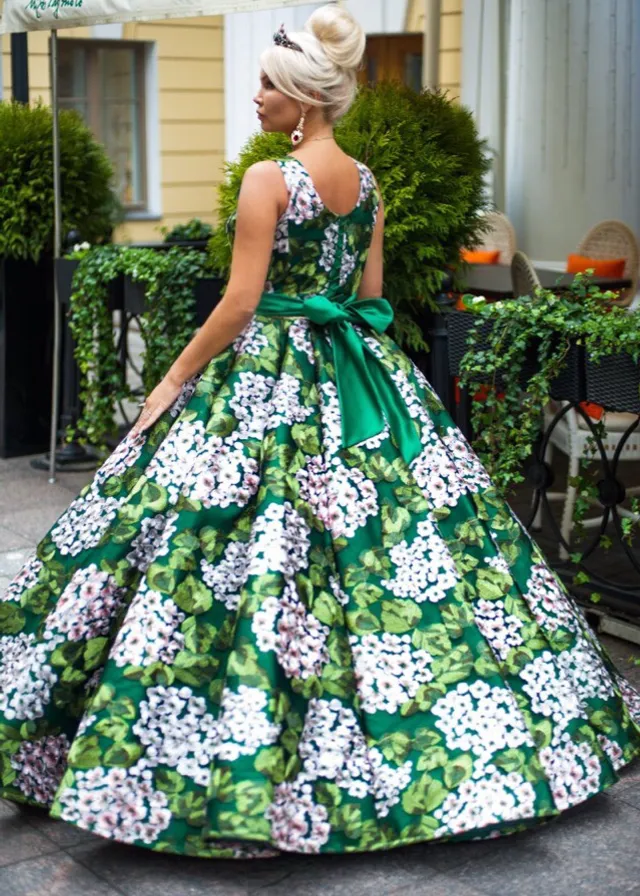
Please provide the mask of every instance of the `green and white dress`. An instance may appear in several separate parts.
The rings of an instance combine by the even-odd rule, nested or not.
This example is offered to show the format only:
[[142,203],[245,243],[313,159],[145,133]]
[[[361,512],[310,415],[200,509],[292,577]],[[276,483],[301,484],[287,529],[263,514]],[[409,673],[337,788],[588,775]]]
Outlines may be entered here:
[[615,783],[618,770],[640,752],[640,697],[615,669],[578,610],[506,504],[420,372],[383,331],[392,318],[383,299],[355,302],[380,201],[372,174],[360,163],[360,198],[352,213],[340,217],[324,207],[301,161],[289,156],[279,163],[289,191],[290,203],[278,224],[268,282],[255,318],[234,344],[214,359],[149,433],[126,438],[52,528],[0,601],[0,797],[50,808],[51,815],[108,838],[160,851],[212,858],[363,851],[429,841],[495,837],[547,820]]

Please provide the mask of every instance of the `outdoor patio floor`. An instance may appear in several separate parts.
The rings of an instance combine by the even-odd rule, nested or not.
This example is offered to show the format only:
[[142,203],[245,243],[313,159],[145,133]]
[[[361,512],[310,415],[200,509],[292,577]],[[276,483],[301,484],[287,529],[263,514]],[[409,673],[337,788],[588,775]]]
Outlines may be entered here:
[[[640,761],[629,767],[618,785],[546,826],[507,838],[477,843],[420,845],[383,853],[348,856],[282,856],[276,859],[237,862],[180,858],[115,844],[49,818],[44,812],[0,801],[0,896],[211,896],[242,896],[256,893],[274,896],[349,896],[411,894],[415,896],[540,896],[578,896],[582,894],[640,894]],[[0,461],[0,592],[73,497],[90,478],[90,473],[60,473],[56,485],[50,485],[44,472],[33,471],[27,458]],[[640,666],[633,665],[633,656],[640,658],[640,647],[605,636],[603,641],[636,686],[640,686]]]

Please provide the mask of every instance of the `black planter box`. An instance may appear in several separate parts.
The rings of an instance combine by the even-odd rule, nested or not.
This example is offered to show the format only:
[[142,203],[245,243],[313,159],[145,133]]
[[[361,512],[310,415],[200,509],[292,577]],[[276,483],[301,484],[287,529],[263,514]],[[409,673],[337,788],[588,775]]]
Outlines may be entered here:
[[[72,282],[75,271],[79,263],[77,260],[62,258],[55,262],[58,291],[61,304],[66,307],[70,304],[70,298],[72,290]],[[108,284],[108,307],[110,311],[118,311],[123,309],[124,305],[124,277],[120,275]]]
[[640,365],[627,353],[606,356],[596,362],[587,356],[586,365],[587,400],[598,404],[611,411],[640,414]]
[[53,347],[53,261],[51,257],[44,257],[37,263],[0,258],[0,457],[6,458],[44,452],[48,449],[51,417],[51,394]]
[[[554,399],[578,402],[587,399],[584,348],[575,343],[571,343],[563,368],[559,374],[550,384],[550,394]],[[451,376],[458,376],[462,359],[468,349],[467,340],[470,332],[478,323],[478,316],[470,312],[452,311],[447,316],[449,355],[449,368]],[[526,386],[527,381],[538,369],[537,344],[533,343],[528,347],[521,374],[521,385]],[[487,350],[489,346],[488,338],[494,326],[494,321],[488,319],[481,322],[476,343],[478,351]],[[504,388],[504,379],[499,377],[496,384],[499,389]]]
[[221,293],[225,282],[222,278],[210,277],[197,279],[195,288],[196,316],[197,326],[201,326],[206,320],[212,311],[220,301],[222,297]]
[[[195,305],[196,325],[200,326],[204,323],[215,306],[219,303],[223,286],[225,281],[221,278],[207,277],[196,280],[195,288]],[[131,278],[126,277],[124,283],[124,307],[127,312],[137,316],[143,313],[147,310],[144,284],[134,282]]]

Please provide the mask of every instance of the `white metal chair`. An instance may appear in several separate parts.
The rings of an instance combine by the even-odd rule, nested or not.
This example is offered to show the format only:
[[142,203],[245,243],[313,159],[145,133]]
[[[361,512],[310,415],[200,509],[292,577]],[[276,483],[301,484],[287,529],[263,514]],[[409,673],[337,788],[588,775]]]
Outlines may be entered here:
[[578,247],[578,253],[584,256],[596,259],[602,259],[625,258],[624,277],[631,280],[632,284],[629,289],[622,292],[616,304],[623,306],[630,305],[637,292],[640,273],[640,254],[637,240],[632,230],[623,222],[616,220],[605,220],[592,227],[585,236]]
[[[569,544],[573,528],[573,516],[578,490],[569,483],[572,478],[578,476],[581,459],[593,456],[588,443],[593,434],[582,415],[566,402],[551,401],[544,410],[545,432],[561,408],[567,408],[566,412],[556,424],[551,434],[545,454],[545,462],[551,466],[554,447],[569,457],[566,492],[547,492],[548,500],[564,500],[561,530],[562,538]],[[519,297],[533,294],[540,284],[537,274],[527,256],[519,251],[514,254],[511,267],[514,296]],[[602,418],[606,431],[603,449],[608,460],[612,460],[624,433],[636,418],[634,414],[606,412]],[[620,461],[640,460],[640,433],[634,432],[626,442],[620,456]],[[585,528],[601,525],[601,516],[583,520]],[[542,510],[540,505],[533,524],[536,529],[541,526]],[[568,559],[568,553],[564,545],[559,544],[560,559]],[[618,508],[618,514],[635,518],[635,514],[624,508]],[[638,492],[638,489],[629,489],[628,493]]]

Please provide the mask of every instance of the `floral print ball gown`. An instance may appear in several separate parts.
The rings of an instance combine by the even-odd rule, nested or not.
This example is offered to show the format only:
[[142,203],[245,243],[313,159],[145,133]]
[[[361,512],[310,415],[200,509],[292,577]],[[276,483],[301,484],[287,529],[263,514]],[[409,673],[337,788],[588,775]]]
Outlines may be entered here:
[[162,851],[206,857],[264,856],[283,851],[315,853],[373,850],[424,841],[494,837],[547,820],[615,783],[619,769],[640,752],[640,697],[613,666],[576,607],[511,512],[419,371],[383,331],[390,319],[383,299],[354,305],[380,200],[370,171],[360,163],[361,196],[351,214],[337,216],[325,207],[300,161],[291,156],[279,162],[291,200],[278,225],[266,291],[255,318],[234,344],[214,359],[149,433],[125,439],[49,532],[0,602],[0,796],[50,808],[51,815],[114,840]]

